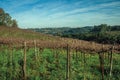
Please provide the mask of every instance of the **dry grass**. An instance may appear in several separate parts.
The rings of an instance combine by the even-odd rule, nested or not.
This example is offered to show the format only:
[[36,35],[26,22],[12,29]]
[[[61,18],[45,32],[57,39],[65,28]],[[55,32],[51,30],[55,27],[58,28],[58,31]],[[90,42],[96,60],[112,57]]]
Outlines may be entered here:
[[[74,49],[87,52],[95,52],[106,51],[104,52],[108,51],[112,51],[111,50],[112,45],[99,44],[94,42],[91,42],[80,40],[68,38],[62,38],[44,34],[40,33],[27,30],[20,29],[16,28],[10,28],[2,26],[0,26],[0,44],[7,44],[5,45],[11,44],[12,46],[21,47],[22,47],[24,42],[27,42],[27,46],[29,47],[33,47],[34,45],[34,40],[36,41],[37,45],[37,47],[44,48],[66,48],[67,44],[69,44],[70,48],[73,49]],[[115,45],[115,47],[114,51],[116,52],[120,52],[120,45]]]

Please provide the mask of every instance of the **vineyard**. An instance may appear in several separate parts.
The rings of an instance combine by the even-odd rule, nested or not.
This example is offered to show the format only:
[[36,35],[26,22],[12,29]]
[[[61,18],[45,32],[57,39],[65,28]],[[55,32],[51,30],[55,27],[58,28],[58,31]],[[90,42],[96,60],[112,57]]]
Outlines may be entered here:
[[[118,44],[112,44],[114,45],[106,44],[99,44],[94,42],[90,42],[81,40],[66,38],[55,37],[48,35],[41,34],[29,31],[28,31],[17,29],[12,30],[8,28],[5,29],[3,28],[0,29],[1,30],[0,35],[1,35],[0,40],[0,80],[120,80],[120,76],[119,78],[120,72],[120,45]],[[7,33],[3,31],[8,30],[8,33]]]
[[120,0],[23,0],[25,1],[17,0],[0,0],[0,80],[120,80],[120,12]]
[[120,64],[119,59],[120,61],[119,49],[119,45],[115,46],[116,45],[106,45],[98,44],[93,42],[77,41],[72,40],[68,42],[52,41],[37,41],[35,40],[27,41],[16,39],[0,39],[1,40],[0,55],[0,80],[26,80],[120,80],[119,73],[120,75]]

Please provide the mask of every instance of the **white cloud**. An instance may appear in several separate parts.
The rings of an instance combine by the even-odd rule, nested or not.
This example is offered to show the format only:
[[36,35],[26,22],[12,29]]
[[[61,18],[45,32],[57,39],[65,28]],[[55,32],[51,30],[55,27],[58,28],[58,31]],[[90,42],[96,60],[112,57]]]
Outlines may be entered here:
[[57,13],[49,15],[52,17],[56,17],[55,16],[59,18],[62,16],[65,16],[70,14],[74,14],[78,13],[87,12],[91,10],[97,10],[103,8],[114,6],[116,6],[120,5],[120,2],[113,2],[109,3],[104,3],[97,5],[94,6],[94,5],[88,7],[75,9],[70,11]]
[[[17,12],[12,14],[12,15],[16,20],[17,18],[18,24],[19,22],[20,27],[30,27],[47,26],[81,26],[99,24],[103,23],[114,24],[119,24],[120,20],[118,13],[106,14],[107,11],[109,13],[110,10],[104,10],[104,8],[108,8],[110,9],[112,7],[120,7],[120,1],[116,2],[103,3],[94,5],[85,6],[82,8],[77,6],[81,5],[85,5],[84,2],[85,1],[78,1],[80,2],[73,3],[71,7],[71,4],[64,4],[63,2],[55,3],[47,2],[49,3],[39,3],[29,9],[25,11],[22,11],[18,13]],[[11,10],[14,10],[14,8],[26,5],[27,4],[29,4],[37,2],[39,0],[25,0],[25,2],[23,1],[22,3],[20,0],[20,4],[16,5],[14,5],[18,3],[18,1],[14,1],[11,3],[12,7],[8,8]],[[97,12],[89,12],[93,10],[100,10]],[[116,11],[116,9],[113,9],[113,11]],[[91,4],[90,2],[89,4]],[[120,12],[119,10],[118,12]],[[102,13],[99,13],[100,12]],[[113,15],[114,14],[116,15]]]

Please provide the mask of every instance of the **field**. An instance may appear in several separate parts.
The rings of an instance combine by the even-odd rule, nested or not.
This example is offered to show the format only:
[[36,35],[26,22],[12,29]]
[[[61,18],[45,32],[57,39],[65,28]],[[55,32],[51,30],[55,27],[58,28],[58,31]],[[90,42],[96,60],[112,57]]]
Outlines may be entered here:
[[81,40],[66,38],[56,37],[35,32],[14,28],[0,27],[0,80],[120,80],[120,76],[119,78],[120,72],[120,45],[118,44],[111,45],[109,44],[99,44],[94,42],[90,42]]
[[[97,53],[93,54],[85,53],[79,51],[77,52],[73,50],[70,51],[70,54],[67,50],[63,49],[46,49],[32,48],[28,48],[18,49],[6,46],[2,46],[0,49],[1,49],[0,54],[0,80],[25,80],[23,79],[30,80],[66,80],[67,77],[70,80],[101,80],[102,78],[100,63],[99,55]],[[120,75],[120,55],[118,54],[113,54],[112,61],[112,72],[110,77],[110,67],[111,66],[110,61],[110,53],[104,53],[104,80],[109,80],[109,77],[110,79],[111,80],[120,80],[119,73]],[[69,56],[66,54],[69,53]],[[69,57],[69,61],[68,59]]]
[[25,1],[17,0],[12,1],[8,0],[0,0],[0,80],[120,80],[120,12],[120,0],[23,0]]

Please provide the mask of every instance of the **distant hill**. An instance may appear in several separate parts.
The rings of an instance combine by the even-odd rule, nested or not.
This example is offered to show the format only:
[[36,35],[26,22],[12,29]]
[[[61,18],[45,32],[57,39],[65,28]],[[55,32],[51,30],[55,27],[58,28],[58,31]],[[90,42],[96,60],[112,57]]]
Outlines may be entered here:
[[95,41],[99,43],[112,43],[110,44],[116,43],[120,43],[120,27],[119,25],[111,26],[110,26],[106,24],[103,24],[99,25],[82,27],[72,28],[67,27],[59,28],[43,28],[39,29],[41,28],[32,29],[32,28],[28,30],[34,30],[35,32],[39,32],[47,34],[52,34],[52,35],[64,37],[77,39],[91,41]]
[[[27,44],[28,49],[30,47],[34,47],[34,42],[35,40],[37,44],[35,45],[38,47],[42,49],[43,48],[48,48],[57,49],[62,48],[66,49],[66,46],[69,45],[71,49],[77,49],[83,51],[93,52],[97,52],[101,51],[102,47],[103,44],[99,44],[91,41],[87,41],[75,39],[69,38],[63,38],[56,36],[49,35],[47,34],[43,34],[41,33],[28,30],[21,29],[13,27],[0,26],[0,45],[9,45],[13,46],[17,48],[23,48],[23,43],[26,42]],[[104,44],[104,49],[105,51],[109,51],[109,50],[112,45]],[[115,45],[115,51],[118,51],[119,50],[117,45]],[[95,46],[95,50],[94,48],[93,46]]]
[[62,34],[66,35],[67,34],[75,34],[86,33],[90,32],[93,28],[92,26],[85,26],[87,27],[82,27],[72,28],[68,27],[54,28],[28,28],[28,30],[33,30],[31,31],[39,32],[47,34],[57,35],[58,36]]
[[65,31],[71,30],[71,28],[67,27],[63,27],[61,28],[29,28],[26,30],[31,30],[37,32],[41,32],[42,33],[55,35],[63,33]]

